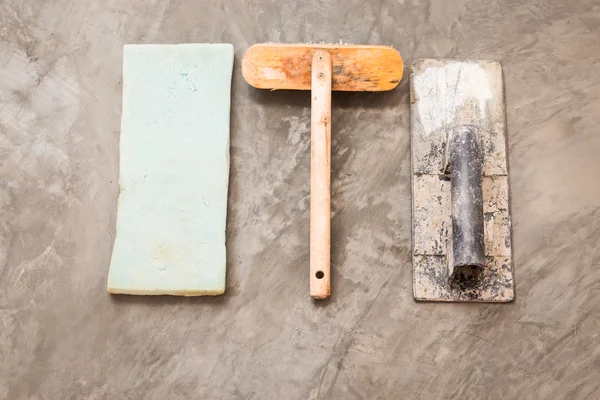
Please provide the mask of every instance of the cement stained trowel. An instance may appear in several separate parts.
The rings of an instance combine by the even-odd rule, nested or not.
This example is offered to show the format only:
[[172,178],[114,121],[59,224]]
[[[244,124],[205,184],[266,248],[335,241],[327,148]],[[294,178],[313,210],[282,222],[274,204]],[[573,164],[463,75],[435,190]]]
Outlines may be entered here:
[[498,62],[424,59],[413,62],[410,67],[410,107],[412,184],[413,290],[415,299],[423,301],[458,301],[506,302],[514,300],[514,287],[506,146],[506,131],[502,69]]

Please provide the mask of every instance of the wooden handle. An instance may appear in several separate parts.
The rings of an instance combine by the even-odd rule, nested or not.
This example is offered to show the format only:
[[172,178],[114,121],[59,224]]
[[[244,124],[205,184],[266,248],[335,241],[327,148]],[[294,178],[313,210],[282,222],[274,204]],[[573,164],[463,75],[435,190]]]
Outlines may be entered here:
[[331,57],[328,51],[322,50],[316,50],[313,55],[312,61],[311,106],[311,180],[310,203],[310,295],[316,299],[324,299],[330,296],[330,181],[331,169],[330,165],[331,129],[331,102],[332,68]]

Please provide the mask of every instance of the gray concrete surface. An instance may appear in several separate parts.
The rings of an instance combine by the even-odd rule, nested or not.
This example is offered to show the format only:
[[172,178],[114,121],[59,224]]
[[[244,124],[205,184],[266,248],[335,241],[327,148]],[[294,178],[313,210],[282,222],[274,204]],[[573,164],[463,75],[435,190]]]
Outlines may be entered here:
[[[0,9],[0,399],[600,399],[600,136],[600,5],[597,0],[319,1],[65,0],[1,0]],[[333,96],[333,297],[318,304],[308,299],[309,95],[305,93],[259,92],[245,85],[239,67],[244,50],[254,42],[339,41],[395,45],[407,61],[423,57],[495,59],[503,62],[506,88],[512,193],[516,301],[508,305],[416,303],[411,296],[410,185],[407,78],[395,91],[384,94],[345,94]],[[206,299],[111,297],[104,290],[115,229],[123,43],[232,42],[236,50],[232,106],[232,166],[229,204],[227,293],[223,297]]]

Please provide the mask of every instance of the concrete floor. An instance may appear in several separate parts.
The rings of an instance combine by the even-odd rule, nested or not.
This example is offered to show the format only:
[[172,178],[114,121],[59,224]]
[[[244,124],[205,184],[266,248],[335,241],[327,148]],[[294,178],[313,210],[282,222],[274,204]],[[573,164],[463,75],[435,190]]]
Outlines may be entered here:
[[[0,399],[594,399],[600,398],[600,126],[600,3],[596,0],[560,0],[332,1],[52,0],[1,0],[0,11]],[[245,49],[255,42],[339,42],[395,45],[407,62],[424,57],[499,59],[504,65],[507,104],[517,300],[508,305],[416,303],[412,297],[408,79],[390,93],[335,95],[333,104],[333,295],[329,301],[315,303],[308,298],[309,93],[260,92],[246,85],[239,64]],[[226,294],[216,299],[112,297],[104,289],[115,232],[123,43],[231,42],[236,50],[232,105],[232,161],[228,226],[228,277]]]

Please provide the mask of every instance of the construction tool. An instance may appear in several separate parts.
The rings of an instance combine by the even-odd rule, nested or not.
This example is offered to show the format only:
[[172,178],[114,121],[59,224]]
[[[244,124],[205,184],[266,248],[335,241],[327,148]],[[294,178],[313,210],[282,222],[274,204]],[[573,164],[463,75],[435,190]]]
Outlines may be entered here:
[[385,46],[302,44],[256,44],[249,48],[243,58],[242,67],[243,76],[250,85],[262,89],[274,89],[311,90],[311,186],[310,215],[310,295],[317,299],[324,299],[330,296],[330,204],[331,91],[386,91],[395,88],[399,83],[403,74],[403,62],[399,53],[391,47]]
[[196,296],[224,294],[226,284],[226,226],[230,157],[230,99],[234,52],[232,44],[141,44],[125,45],[123,52],[123,105],[120,140],[119,196],[115,238],[107,285],[107,291],[113,294]]
[[410,111],[412,168],[413,248],[413,287],[415,299],[427,301],[463,301],[506,302],[514,299],[514,288],[506,147],[506,130],[502,70],[499,63],[491,61],[467,61],[426,59],[413,62],[410,68]]

